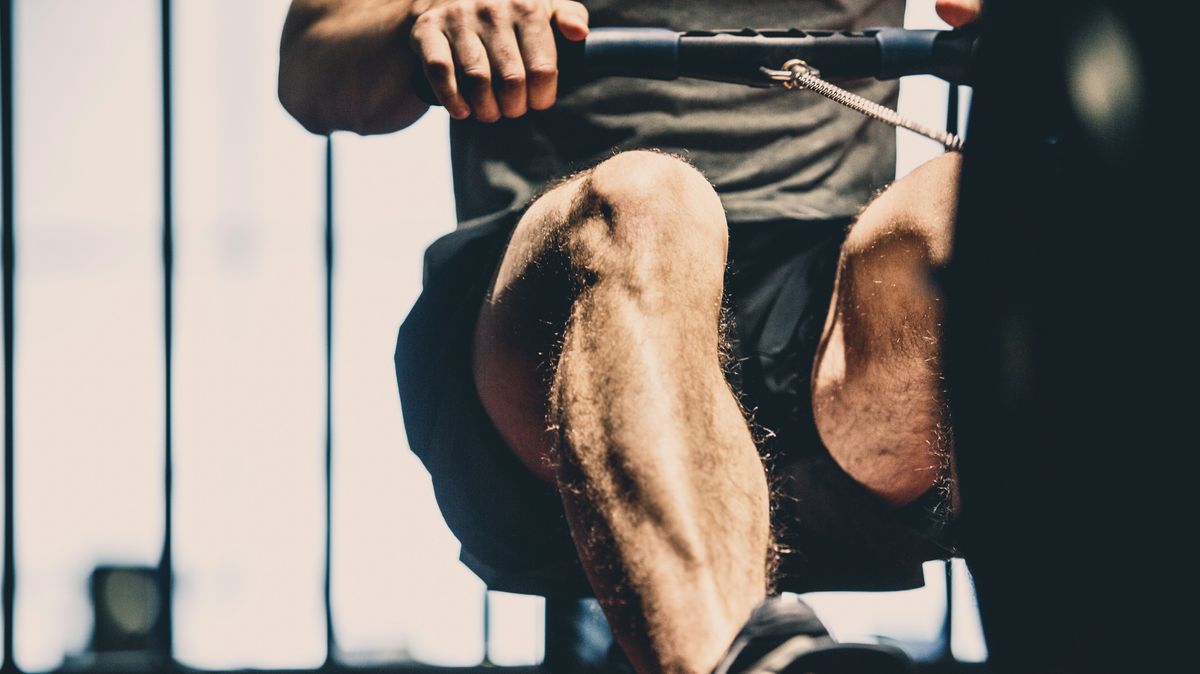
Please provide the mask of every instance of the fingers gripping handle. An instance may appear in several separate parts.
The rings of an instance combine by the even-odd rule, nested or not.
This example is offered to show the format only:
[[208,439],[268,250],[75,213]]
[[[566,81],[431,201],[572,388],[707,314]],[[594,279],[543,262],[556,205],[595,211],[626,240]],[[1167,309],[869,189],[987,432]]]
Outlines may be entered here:
[[[957,84],[969,84],[977,34],[967,31],[908,30],[897,28],[874,29],[856,33],[827,31],[757,31],[749,29],[719,32],[697,31],[683,33],[661,28],[594,28],[585,40],[577,43],[558,38],[559,71],[562,82],[569,85],[609,76],[621,76],[666,80],[687,77],[768,87],[758,68],[777,68],[788,59],[801,58],[832,79],[878,78],[889,79],[916,74],[932,74]],[[426,103],[438,105],[437,99],[423,73],[417,73],[413,81],[414,92]]]
[[[572,42],[558,35],[556,43],[559,61],[560,78],[566,85],[609,76],[623,76],[667,80],[679,77],[678,60],[680,33],[668,29],[652,28],[598,28],[592,30],[584,41]],[[413,90],[421,100],[431,105],[440,105],[428,81],[421,71],[413,77]]]

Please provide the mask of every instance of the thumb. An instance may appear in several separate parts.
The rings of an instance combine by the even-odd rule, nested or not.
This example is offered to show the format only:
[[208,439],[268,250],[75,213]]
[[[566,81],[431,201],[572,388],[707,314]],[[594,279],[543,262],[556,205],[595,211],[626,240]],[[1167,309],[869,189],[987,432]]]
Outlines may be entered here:
[[588,34],[588,11],[585,6],[572,0],[552,0],[552,18],[559,30],[568,40],[575,41],[583,40]]
[[982,10],[982,0],[936,0],[935,8],[938,16],[955,28],[960,28],[978,19]]

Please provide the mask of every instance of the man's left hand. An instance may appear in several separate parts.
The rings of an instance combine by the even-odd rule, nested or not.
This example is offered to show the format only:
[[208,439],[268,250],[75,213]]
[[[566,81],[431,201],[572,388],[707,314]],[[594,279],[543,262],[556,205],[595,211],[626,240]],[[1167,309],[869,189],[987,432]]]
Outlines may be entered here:
[[936,11],[939,17],[956,28],[960,28],[977,20],[982,12],[982,0],[936,0]]

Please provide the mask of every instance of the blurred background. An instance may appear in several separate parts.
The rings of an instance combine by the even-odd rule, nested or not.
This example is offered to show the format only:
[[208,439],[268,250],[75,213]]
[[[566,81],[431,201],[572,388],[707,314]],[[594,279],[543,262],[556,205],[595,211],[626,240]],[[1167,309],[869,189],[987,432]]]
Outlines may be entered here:
[[[285,114],[275,96],[278,38],[289,0],[5,0],[4,158],[8,269],[7,341],[8,518],[4,670],[35,672],[87,668],[306,669],[411,663],[440,666],[535,665],[545,657],[546,609],[540,598],[491,593],[457,560],[458,545],[440,519],[424,469],[407,451],[392,368],[395,331],[420,290],[422,250],[454,225],[446,114],[437,108],[405,132],[385,137],[311,136]],[[966,568],[960,562],[927,564],[925,589],[886,595],[821,594],[810,598],[838,634],[895,638],[921,659],[977,662],[986,658]],[[902,110],[936,128],[947,121],[947,84],[913,77],[903,85]],[[899,175],[942,151],[935,143],[900,134]],[[909,27],[944,27],[923,0],[909,3]],[[169,570],[174,590],[164,597],[157,579]]]

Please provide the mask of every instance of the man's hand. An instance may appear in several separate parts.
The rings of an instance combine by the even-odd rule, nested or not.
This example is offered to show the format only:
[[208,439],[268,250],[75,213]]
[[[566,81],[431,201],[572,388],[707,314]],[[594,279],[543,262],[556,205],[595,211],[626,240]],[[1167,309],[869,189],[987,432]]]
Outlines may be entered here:
[[455,119],[463,119],[473,114],[480,121],[493,122],[503,117],[518,117],[530,110],[544,110],[555,103],[557,91],[557,55],[552,25],[568,40],[580,41],[588,34],[588,12],[582,4],[569,0],[416,0],[411,13],[415,18],[410,35],[410,42],[438,99]]
[[939,17],[956,28],[960,28],[978,19],[982,9],[982,0],[936,0],[936,11]]

